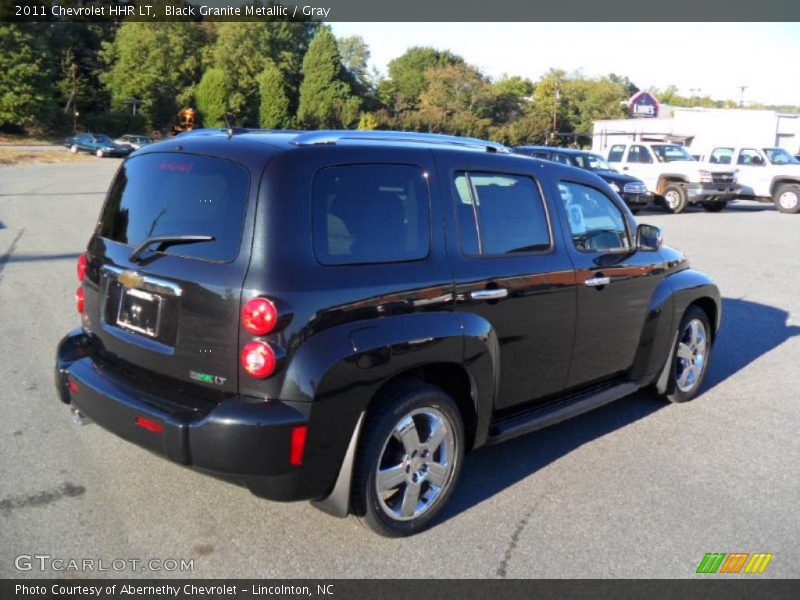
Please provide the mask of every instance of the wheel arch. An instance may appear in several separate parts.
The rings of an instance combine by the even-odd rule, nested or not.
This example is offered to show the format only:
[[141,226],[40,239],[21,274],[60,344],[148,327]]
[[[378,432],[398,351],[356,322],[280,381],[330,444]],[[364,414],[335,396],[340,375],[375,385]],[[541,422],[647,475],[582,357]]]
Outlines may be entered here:
[[788,184],[800,185],[800,179],[789,176],[777,176],[772,179],[770,186],[770,195],[774,197],[778,189],[781,185]]
[[656,191],[657,195],[662,195],[666,186],[672,183],[688,184],[688,180],[685,175],[674,173],[669,173],[665,174],[661,174],[657,180]]

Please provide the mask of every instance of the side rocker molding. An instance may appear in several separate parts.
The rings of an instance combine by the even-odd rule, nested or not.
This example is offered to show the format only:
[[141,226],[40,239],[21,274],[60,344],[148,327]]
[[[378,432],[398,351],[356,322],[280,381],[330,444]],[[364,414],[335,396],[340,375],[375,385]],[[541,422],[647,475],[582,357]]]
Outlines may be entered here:
[[354,462],[365,413],[362,411],[355,427],[331,494],[322,500],[310,502],[313,506],[331,515],[342,518],[349,514],[351,486]]

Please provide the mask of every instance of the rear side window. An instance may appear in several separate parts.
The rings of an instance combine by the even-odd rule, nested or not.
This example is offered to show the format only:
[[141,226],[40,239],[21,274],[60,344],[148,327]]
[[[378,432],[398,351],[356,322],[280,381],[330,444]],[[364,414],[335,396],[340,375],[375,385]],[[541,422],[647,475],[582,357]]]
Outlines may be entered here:
[[410,261],[422,259],[428,255],[430,239],[429,199],[426,175],[420,167],[406,165],[348,165],[325,168],[316,174],[312,186],[313,210],[313,240],[316,256],[323,265],[339,265]]
[[459,225],[459,235],[462,252],[467,255],[504,255],[516,253],[542,251],[550,248],[551,240],[546,211],[537,185],[530,177],[484,172],[457,173],[455,180],[457,221]]
[[609,152],[608,159],[609,162],[621,162],[624,153],[625,147],[624,145],[614,145]]
[[153,249],[176,255],[219,261],[231,261],[236,257],[240,246],[249,185],[249,175],[246,169],[229,161],[208,157],[181,154],[159,153],[130,158],[121,168],[112,185],[98,225],[98,236],[135,247],[149,238],[157,236],[206,235],[215,238],[210,241],[159,246],[154,244]]

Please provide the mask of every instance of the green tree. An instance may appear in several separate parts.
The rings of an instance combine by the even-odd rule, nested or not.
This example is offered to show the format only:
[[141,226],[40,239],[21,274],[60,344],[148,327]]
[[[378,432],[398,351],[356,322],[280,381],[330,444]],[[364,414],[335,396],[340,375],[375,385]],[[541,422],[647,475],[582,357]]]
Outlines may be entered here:
[[225,117],[228,111],[227,104],[228,91],[227,86],[228,79],[220,69],[210,68],[205,73],[197,86],[195,94],[197,106],[204,127],[222,127],[225,123]]
[[336,40],[328,27],[321,27],[311,42],[303,62],[303,80],[301,85],[297,117],[300,124],[310,128],[325,128],[348,127],[355,123],[359,116],[360,99],[354,95],[350,85],[345,79]]
[[47,60],[47,48],[41,35],[36,34],[42,30],[34,24],[20,24],[0,23],[0,128],[13,129],[44,123],[48,120],[55,110],[54,93]]
[[490,112],[491,90],[488,80],[474,67],[463,63],[431,68],[426,74],[428,85],[419,97],[419,109],[406,119],[417,128],[428,131],[479,137],[486,135],[491,124]]
[[141,101],[141,108],[149,127],[167,128],[177,112],[179,100],[186,101],[188,95],[199,78],[202,66],[201,51],[204,41],[203,30],[194,23],[184,22],[137,22],[127,21],[120,27],[113,42],[105,45],[102,55],[109,69],[100,77],[110,93],[114,108],[124,108],[130,99],[135,98]]
[[264,128],[286,128],[291,125],[290,106],[289,98],[286,92],[286,83],[284,75],[278,67],[270,61],[260,76],[259,80],[260,90],[260,126]]
[[407,110],[415,107],[420,96],[428,85],[426,74],[431,68],[464,64],[464,59],[446,50],[442,51],[428,47],[412,47],[402,55],[389,62],[388,67],[389,79],[383,80],[379,86],[379,97],[387,105],[395,111]]

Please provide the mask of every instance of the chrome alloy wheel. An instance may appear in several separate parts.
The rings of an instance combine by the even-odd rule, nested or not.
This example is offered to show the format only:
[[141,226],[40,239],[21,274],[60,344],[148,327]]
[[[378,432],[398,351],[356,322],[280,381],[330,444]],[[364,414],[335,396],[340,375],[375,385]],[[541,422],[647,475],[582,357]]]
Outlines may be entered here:
[[681,199],[679,192],[674,190],[670,190],[665,194],[664,198],[667,205],[672,211],[679,206]]
[[455,466],[455,438],[452,425],[445,414],[431,406],[412,411],[398,422],[383,445],[375,478],[378,501],[383,511],[393,519],[404,521],[414,519],[430,510],[450,484]]
[[680,337],[677,350],[677,358],[675,367],[676,385],[683,392],[689,392],[698,384],[706,364],[708,345],[706,327],[700,319],[692,319],[686,326]]
[[793,209],[797,206],[800,201],[796,192],[791,190],[787,190],[781,194],[778,199],[778,202],[782,208],[789,210]]

